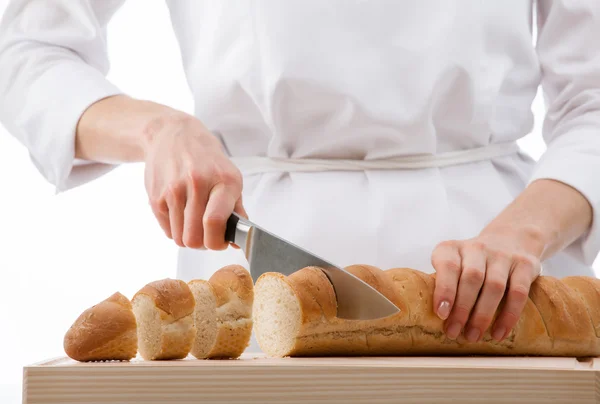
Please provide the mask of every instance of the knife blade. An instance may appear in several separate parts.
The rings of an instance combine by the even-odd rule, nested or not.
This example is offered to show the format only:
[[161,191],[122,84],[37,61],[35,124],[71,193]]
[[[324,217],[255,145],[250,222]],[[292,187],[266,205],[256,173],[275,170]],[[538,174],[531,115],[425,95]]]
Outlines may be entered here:
[[244,253],[249,264],[250,273],[254,282],[264,273],[271,272],[279,272],[286,276],[308,266],[314,266],[322,269],[334,287],[338,305],[337,314],[339,318],[355,320],[365,320],[386,317],[399,312],[399,308],[394,305],[389,299],[368,284],[349,272],[288,241],[269,232],[234,212],[228,220],[226,229],[225,240],[240,247]]

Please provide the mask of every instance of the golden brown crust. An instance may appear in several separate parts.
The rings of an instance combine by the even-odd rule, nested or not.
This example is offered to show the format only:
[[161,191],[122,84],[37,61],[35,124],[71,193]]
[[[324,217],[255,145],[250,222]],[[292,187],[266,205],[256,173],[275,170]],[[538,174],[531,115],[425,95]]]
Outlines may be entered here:
[[137,342],[135,338],[136,326],[136,320],[132,310],[131,302],[121,293],[116,292],[105,300],[85,310],[76,320],[65,334],[63,344],[65,352],[70,358],[79,361],[120,360],[128,360],[136,356],[137,350]]
[[[202,358],[238,358],[248,346],[252,332],[252,310],[254,298],[254,286],[250,273],[243,267],[239,265],[228,265],[217,270],[206,283],[212,292],[215,300],[215,309],[216,335],[208,352],[196,353]],[[201,280],[193,280],[189,284],[193,286],[196,282],[206,282]],[[201,324],[197,328],[197,333],[203,333]]]
[[410,270],[414,276],[414,295],[410,303],[414,308],[412,311],[414,316],[413,319],[418,324],[422,324],[424,327],[432,329],[441,329],[443,326],[443,322],[435,313],[433,307],[433,295],[435,284],[433,278],[427,274],[418,271],[414,271]]
[[170,315],[176,320],[189,315],[193,312],[195,304],[193,295],[187,284],[181,280],[167,278],[149,283],[142,288],[134,295],[133,300],[139,295],[146,295],[154,301],[157,308]]
[[456,340],[449,340],[443,331],[444,323],[435,313],[433,307],[433,295],[435,284],[435,274],[428,274],[409,268],[398,268],[382,271],[375,267],[363,265],[354,265],[346,269],[380,291],[400,308],[400,313],[381,319],[366,321],[347,321],[335,317],[335,297],[332,286],[325,275],[317,268],[305,268],[286,278],[280,274],[266,274],[262,277],[278,276],[290,285],[298,299],[302,313],[302,325],[296,339],[294,347],[287,355],[298,356],[321,355],[358,355],[463,354],[573,356],[596,356],[600,354],[600,288],[600,280],[586,277],[572,277],[561,280],[546,276],[539,277],[532,286],[529,298],[517,325],[505,340],[498,342],[492,339],[488,328],[481,342],[469,343],[461,336]]
[[313,321],[319,321],[337,316],[337,302],[334,290],[328,278],[320,268],[314,267],[307,267],[298,271],[287,277],[289,282],[294,289],[300,301],[304,317],[302,322],[307,323]]
[[565,284],[558,279],[550,276],[540,276],[531,286],[530,297],[540,313],[546,327],[549,337],[552,342],[552,349],[557,352],[563,352],[567,350],[574,356],[586,355],[595,344],[595,334],[586,308],[582,300]]
[[548,334],[545,324],[539,310],[531,299],[527,301],[520,318],[516,325],[508,336],[501,344],[504,348],[517,354],[540,355],[548,355],[552,350],[552,341]]
[[243,353],[249,344],[252,332],[252,321],[248,319],[234,326],[228,324],[224,324],[219,327],[215,344],[207,356],[210,359],[236,359]]
[[418,294],[418,292],[414,286],[410,286],[416,282],[420,282],[420,280],[414,272],[413,270],[406,268],[392,268],[385,272],[394,289],[394,299],[391,300],[400,310],[403,316],[407,315],[409,320],[407,321],[415,321],[414,317],[419,312],[415,306],[415,298]]
[[229,302],[233,293],[240,300],[247,304],[251,304],[254,298],[253,281],[248,271],[243,267],[239,265],[228,265],[218,270],[210,277],[209,282],[213,288],[215,293],[217,308]]
[[392,289],[392,296],[385,295],[401,310],[395,315],[378,321],[370,328],[372,329],[367,335],[367,342],[370,350],[365,354],[378,355],[386,355],[388,351],[405,352],[409,353],[414,351],[413,343],[414,331],[407,326],[414,323],[412,317],[418,313],[414,308],[414,305],[419,304],[418,291],[415,287],[406,287],[415,282],[420,282],[419,278],[416,276],[412,270],[405,268],[394,268],[387,271],[381,271],[380,269],[373,267],[382,274],[385,274],[385,279]]
[[130,310],[132,309],[132,305],[130,300],[125,296],[119,292],[116,292],[105,300],[104,302],[109,302],[114,303],[126,310]]
[[600,279],[583,276],[572,276],[570,277],[562,278],[561,281],[575,292],[581,298],[585,305],[593,325],[596,337],[599,339],[596,343],[600,345]]

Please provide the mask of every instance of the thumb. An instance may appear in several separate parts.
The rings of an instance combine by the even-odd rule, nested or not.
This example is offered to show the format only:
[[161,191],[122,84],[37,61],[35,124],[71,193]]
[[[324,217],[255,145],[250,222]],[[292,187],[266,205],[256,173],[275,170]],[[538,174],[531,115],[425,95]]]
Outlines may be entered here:
[[234,208],[234,212],[238,213],[238,214],[247,219],[249,219],[249,217],[247,213],[243,204],[243,200],[241,195],[240,197],[236,202]]
[[[240,196],[240,197],[236,202],[234,208],[234,212],[237,213],[243,217],[247,219],[249,219],[248,215],[243,205],[242,196]],[[240,247],[234,244],[230,244],[231,247],[236,249],[240,249]]]
[[229,243],[225,242],[225,231],[227,222],[236,204],[236,197],[231,189],[222,184],[217,184],[210,193],[203,220],[204,234],[204,244],[208,249],[217,250],[221,250],[226,249]]

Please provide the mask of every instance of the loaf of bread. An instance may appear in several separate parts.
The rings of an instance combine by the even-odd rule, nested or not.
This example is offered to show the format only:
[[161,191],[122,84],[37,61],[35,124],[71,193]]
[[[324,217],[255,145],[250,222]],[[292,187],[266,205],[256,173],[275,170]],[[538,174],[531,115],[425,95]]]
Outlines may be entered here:
[[526,306],[516,326],[505,340],[498,342],[492,339],[488,329],[481,342],[471,343],[461,336],[455,340],[447,339],[443,331],[444,322],[434,313],[432,301],[435,276],[407,268],[397,268],[384,271],[374,267],[354,264],[346,269],[381,292],[400,308],[400,312],[382,319],[370,320],[344,320],[336,317],[336,298],[333,287],[321,269],[314,267],[304,268],[287,277],[277,273],[264,273],[255,284],[255,299],[253,311],[254,329],[260,348],[270,356],[379,355],[475,355],[600,356],[600,280],[590,277],[576,276],[559,279],[549,276],[539,276],[532,286]]
[[63,344],[65,352],[70,358],[79,361],[130,360],[136,356],[137,350],[136,320],[132,308],[131,302],[121,293],[117,292],[106,299],[84,311],[69,328],[64,337]]
[[165,279],[147,284],[135,294],[132,300],[133,310],[137,323],[138,348],[142,359],[149,360],[184,359],[189,353],[196,334],[193,315],[195,304],[194,297],[187,283],[181,280]]
[[188,283],[195,299],[194,318],[196,333],[190,354],[199,359],[212,358],[238,358],[248,346],[252,331],[253,282],[249,272],[241,266],[231,265],[222,268],[213,274],[209,280],[193,280]]

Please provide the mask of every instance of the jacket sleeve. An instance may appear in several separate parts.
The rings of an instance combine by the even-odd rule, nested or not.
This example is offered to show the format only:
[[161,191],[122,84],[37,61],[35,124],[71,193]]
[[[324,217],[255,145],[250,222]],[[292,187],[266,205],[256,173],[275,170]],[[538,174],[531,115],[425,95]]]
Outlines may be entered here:
[[600,248],[600,0],[538,0],[537,13],[538,34],[537,49],[542,77],[542,87],[546,104],[546,113],[542,130],[547,149],[538,162],[531,181],[542,178],[559,180],[579,191],[589,202],[593,208],[593,222],[589,231],[567,248],[568,252],[589,265],[593,264]]
[[77,160],[74,156],[76,127],[81,115],[90,105],[99,100],[120,93],[119,89],[105,78],[109,68],[106,43],[106,25],[114,13],[123,4],[124,0],[11,0],[6,9],[0,24],[0,120],[9,132],[26,147],[33,162],[42,175],[60,192],[75,187],[100,176],[115,167],[110,165]]

